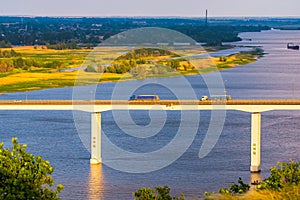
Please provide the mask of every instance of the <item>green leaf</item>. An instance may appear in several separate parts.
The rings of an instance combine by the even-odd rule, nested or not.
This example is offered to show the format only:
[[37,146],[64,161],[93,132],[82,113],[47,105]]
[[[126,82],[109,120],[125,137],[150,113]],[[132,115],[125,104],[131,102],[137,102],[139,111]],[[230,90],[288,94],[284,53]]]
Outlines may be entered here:
[[53,173],[54,169],[47,160],[43,160],[41,156],[36,157],[30,153],[26,152],[27,145],[20,145],[17,140],[17,138],[12,138],[12,143],[13,145],[11,149],[3,148],[3,143],[0,143],[0,199],[44,199],[51,200],[55,199],[59,199],[58,195],[64,188],[62,184],[57,185],[56,189],[49,189],[54,185],[54,181],[51,175]]

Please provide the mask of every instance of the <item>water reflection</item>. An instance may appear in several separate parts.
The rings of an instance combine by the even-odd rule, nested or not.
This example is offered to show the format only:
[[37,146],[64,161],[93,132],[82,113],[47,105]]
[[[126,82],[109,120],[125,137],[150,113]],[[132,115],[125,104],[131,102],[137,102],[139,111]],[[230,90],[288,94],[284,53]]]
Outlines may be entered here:
[[89,185],[89,190],[88,199],[93,200],[105,199],[104,198],[104,176],[102,172],[102,165],[100,164],[98,165],[90,165]]

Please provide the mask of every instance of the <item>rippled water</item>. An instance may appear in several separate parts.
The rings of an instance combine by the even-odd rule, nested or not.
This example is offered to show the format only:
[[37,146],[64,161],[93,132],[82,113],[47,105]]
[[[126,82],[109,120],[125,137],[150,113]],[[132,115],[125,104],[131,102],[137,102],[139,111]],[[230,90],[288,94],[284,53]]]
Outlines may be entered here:
[[[55,168],[54,177],[57,183],[65,184],[65,189],[60,196],[65,199],[132,199],[132,192],[141,187],[152,187],[160,185],[170,185],[174,194],[184,193],[189,200],[202,196],[204,191],[215,191],[219,188],[227,185],[241,177],[247,182],[250,178],[249,168],[250,162],[250,114],[236,111],[228,111],[224,128],[221,137],[212,152],[205,158],[199,160],[198,153],[209,125],[211,112],[200,111],[201,118],[197,134],[192,144],[184,154],[176,161],[167,167],[154,172],[142,174],[133,174],[117,171],[106,166],[90,166],[89,161],[90,156],[79,138],[73,119],[73,112],[57,111],[0,111],[0,139],[8,145],[12,137],[17,137],[21,143],[27,143],[29,151],[34,154],[38,154],[49,160]],[[300,51],[286,50],[286,43],[300,41],[300,31],[265,31],[258,33],[242,33],[241,37],[253,40],[238,42],[242,45],[253,46],[261,45],[267,54],[255,63],[245,66],[221,72],[226,88],[226,93],[237,99],[267,99],[274,98],[283,99],[300,98]],[[300,160],[300,139],[299,126],[300,113],[295,111],[263,112],[262,119],[262,178],[268,176],[268,169],[278,161],[286,161],[291,158]],[[124,133],[115,122],[112,112],[106,112],[102,114],[103,131],[113,143],[127,150],[134,152],[148,152],[157,150],[165,146],[173,139],[181,123],[188,127],[193,125],[192,119],[181,121],[181,112],[173,111],[166,113],[166,120],[164,128],[156,135],[145,140],[130,137]],[[29,99],[72,99],[72,88],[64,88],[2,95],[0,99],[25,99],[27,95]],[[209,93],[202,78],[198,76],[185,77],[193,86],[198,97]],[[96,97],[100,99],[109,99],[116,83],[107,83],[98,86]],[[148,112],[140,111],[130,112],[134,122],[141,126],[147,126],[151,121]],[[171,91],[161,86],[157,86],[156,91],[161,99],[175,98]],[[140,93],[153,93],[153,85],[147,85],[139,89]],[[179,87],[178,83],[179,78],[164,79]],[[135,81],[139,85],[143,85],[145,81]],[[89,124],[89,119],[85,118],[83,124]],[[89,127],[85,127],[85,131],[89,132]],[[186,89],[180,88],[183,94]],[[108,161],[113,158],[106,157]]]

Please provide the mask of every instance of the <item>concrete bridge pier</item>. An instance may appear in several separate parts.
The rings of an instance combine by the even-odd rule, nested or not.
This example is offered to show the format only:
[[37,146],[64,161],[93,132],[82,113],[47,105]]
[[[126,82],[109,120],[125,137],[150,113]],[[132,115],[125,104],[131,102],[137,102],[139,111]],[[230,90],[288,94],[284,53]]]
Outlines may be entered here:
[[93,164],[97,164],[102,163],[101,148],[101,112],[91,113],[91,156],[90,163]]
[[257,112],[256,113],[252,113],[251,128],[251,164],[250,171],[253,173],[257,173],[261,171],[260,169],[260,165],[261,143],[261,113]]

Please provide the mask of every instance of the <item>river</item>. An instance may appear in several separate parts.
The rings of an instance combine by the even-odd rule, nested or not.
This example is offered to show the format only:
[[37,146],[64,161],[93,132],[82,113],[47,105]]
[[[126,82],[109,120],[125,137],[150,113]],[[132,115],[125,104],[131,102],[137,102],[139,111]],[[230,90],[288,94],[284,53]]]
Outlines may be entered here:
[[[64,185],[65,189],[61,194],[61,199],[102,199],[106,200],[127,199],[133,199],[132,192],[141,187],[152,187],[160,185],[168,185],[172,190],[172,194],[177,195],[182,191],[188,199],[195,199],[202,196],[205,191],[216,191],[220,188],[228,186],[240,177],[247,183],[250,179],[249,167],[250,163],[250,114],[236,111],[227,112],[223,131],[215,147],[206,157],[199,159],[198,154],[210,122],[211,112],[200,112],[201,117],[197,134],[191,145],[179,159],[162,169],[148,173],[129,173],[116,170],[104,165],[90,166],[89,161],[90,155],[82,143],[76,129],[72,112],[62,111],[0,111],[0,138],[8,147],[12,137],[17,137],[20,143],[28,143],[28,151],[36,155],[41,155],[55,167],[54,180]],[[261,46],[267,54],[256,62],[245,66],[228,70],[221,72],[227,93],[236,99],[270,99],[274,98],[283,99],[300,98],[300,52],[286,49],[286,43],[299,41],[300,31],[283,31],[274,30],[255,33],[242,33],[240,37],[248,39],[235,44],[250,46]],[[279,161],[287,161],[291,159],[300,160],[300,126],[299,122],[300,113],[291,111],[262,113],[262,168],[261,179],[269,176],[268,169]],[[154,151],[167,145],[172,139],[182,123],[186,126],[193,126],[193,120],[181,121],[181,112],[171,111],[166,113],[166,119],[163,129],[156,135],[151,137],[146,140],[133,138],[123,133],[120,127],[115,123],[112,112],[106,112],[102,114],[102,128],[109,139],[115,144],[129,151],[144,153]],[[72,99],[72,88],[62,88],[23,93],[3,94],[0,99],[64,99]],[[207,87],[200,76],[190,76],[185,77],[193,87],[198,97],[208,94]],[[148,112],[136,111],[130,113],[135,123],[145,129],[151,121]],[[98,86],[96,98],[101,99],[109,99],[116,83],[106,83]],[[154,89],[162,99],[174,98],[174,94],[166,87],[158,86]],[[139,89],[139,93],[153,93],[153,85],[146,85]],[[179,78],[173,78],[161,79],[177,85]],[[141,80],[134,82],[142,86],[145,81]],[[107,160],[112,159],[106,156]]]

